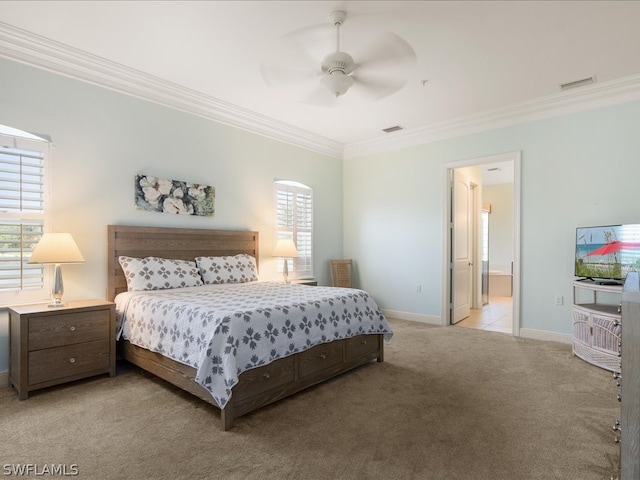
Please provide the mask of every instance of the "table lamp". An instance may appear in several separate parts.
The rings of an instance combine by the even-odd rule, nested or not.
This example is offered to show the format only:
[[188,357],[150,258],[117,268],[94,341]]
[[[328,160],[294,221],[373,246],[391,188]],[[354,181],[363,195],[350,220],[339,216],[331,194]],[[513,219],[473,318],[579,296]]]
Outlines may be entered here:
[[283,273],[284,283],[291,283],[288,279],[288,258],[297,258],[299,255],[296,247],[292,239],[288,238],[284,239],[278,239],[276,246],[273,252],[273,256],[278,257],[282,257],[284,260]]
[[70,233],[44,233],[32,253],[28,263],[32,263],[51,264],[55,265],[52,286],[52,302],[47,306],[52,307],[60,307],[64,306],[62,299],[64,291],[63,280],[60,265],[64,263],[84,263],[84,259],[81,253],[72,237]]

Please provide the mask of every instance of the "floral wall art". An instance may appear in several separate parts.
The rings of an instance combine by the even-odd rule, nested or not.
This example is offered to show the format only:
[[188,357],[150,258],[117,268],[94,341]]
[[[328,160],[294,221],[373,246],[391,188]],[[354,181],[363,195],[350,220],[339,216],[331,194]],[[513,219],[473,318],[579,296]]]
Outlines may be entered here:
[[175,180],[163,179],[148,175],[135,175],[135,198],[136,208],[141,210],[184,215],[213,216],[215,212],[215,189],[211,186]]

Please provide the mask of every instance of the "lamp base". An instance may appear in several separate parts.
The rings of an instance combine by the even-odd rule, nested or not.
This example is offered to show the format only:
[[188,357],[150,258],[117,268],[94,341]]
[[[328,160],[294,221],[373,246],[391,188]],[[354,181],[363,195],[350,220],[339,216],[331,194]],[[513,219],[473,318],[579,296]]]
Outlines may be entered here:
[[57,308],[64,307],[65,305],[62,300],[62,297],[64,293],[64,287],[61,270],[60,263],[55,265],[53,280],[52,285],[52,300],[48,307],[51,308]]
[[64,303],[59,303],[53,302],[47,305],[48,308],[59,308],[64,307],[68,304]]

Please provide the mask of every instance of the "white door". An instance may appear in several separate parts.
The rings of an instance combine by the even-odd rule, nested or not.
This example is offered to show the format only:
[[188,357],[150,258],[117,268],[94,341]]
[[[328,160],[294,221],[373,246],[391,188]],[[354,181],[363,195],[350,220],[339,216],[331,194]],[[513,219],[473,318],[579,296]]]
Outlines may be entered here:
[[451,323],[454,324],[462,320],[470,315],[472,279],[472,214],[472,193],[470,181],[467,177],[458,171],[454,169],[452,188],[452,270],[451,275],[452,283],[451,287],[452,299]]

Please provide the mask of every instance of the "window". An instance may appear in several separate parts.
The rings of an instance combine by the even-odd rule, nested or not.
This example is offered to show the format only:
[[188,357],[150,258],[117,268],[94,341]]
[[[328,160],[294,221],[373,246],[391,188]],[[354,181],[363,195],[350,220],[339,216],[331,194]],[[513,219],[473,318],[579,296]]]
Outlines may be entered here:
[[45,230],[45,201],[46,197],[45,178],[45,168],[50,143],[30,134],[6,127],[0,125],[0,304],[41,300],[46,284],[43,265],[37,264],[28,264],[31,253]]
[[483,205],[483,209],[481,213],[482,223],[482,262],[489,262],[489,216],[490,210],[485,210]]
[[[289,259],[289,270],[291,278],[313,278],[313,272],[313,192],[311,188],[300,183],[287,181],[274,181],[277,216],[277,238],[291,238],[297,247],[299,258]],[[278,259],[278,272],[283,270],[284,259]]]

